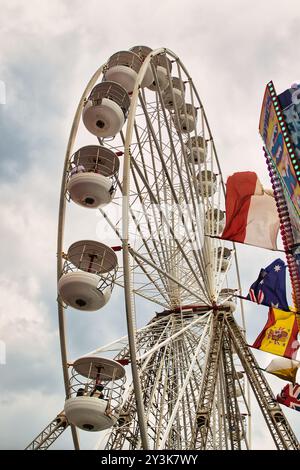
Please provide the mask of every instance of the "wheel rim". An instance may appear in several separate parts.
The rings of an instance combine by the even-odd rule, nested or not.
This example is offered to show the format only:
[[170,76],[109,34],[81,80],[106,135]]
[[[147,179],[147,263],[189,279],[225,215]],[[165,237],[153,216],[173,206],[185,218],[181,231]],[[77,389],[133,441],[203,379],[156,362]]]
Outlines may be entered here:
[[[143,448],[149,447],[139,371],[136,365],[140,351],[137,355],[136,321],[134,307],[133,292],[166,308],[180,308],[188,303],[203,305],[209,310],[212,304],[216,302],[226,276],[221,271],[223,251],[218,258],[216,249],[222,247],[222,242],[205,236],[219,223],[219,211],[222,205],[222,189],[223,183],[213,141],[201,101],[185,68],[175,54],[165,49],[157,49],[146,58],[141,69],[132,95],[126,135],[121,132],[113,142],[99,139],[99,143],[115,150],[124,148],[123,180],[119,184],[119,202],[122,207],[122,218],[113,221],[104,210],[99,209],[122,242],[123,252],[123,268],[115,283],[125,287],[125,296],[130,354],[132,366],[134,394],[136,398],[139,424]],[[175,62],[183,94],[183,81],[187,81],[191,107],[198,107],[198,122],[190,136],[201,135],[205,144],[206,158],[203,165],[203,149],[196,165],[191,165],[189,155],[193,151],[192,140],[178,130],[179,111],[173,98],[174,109],[168,112],[164,107],[163,91],[158,88],[156,92],[138,90],[152,57],[165,53]],[[71,157],[81,112],[86,98],[102,72],[101,66],[90,81],[80,101],[71,131],[66,157],[62,184],[58,239],[58,254],[62,253],[64,224],[67,165]],[[68,374],[63,305],[58,299],[62,359],[66,391],[68,396]],[[177,206],[171,218],[168,211],[159,210],[158,217],[152,205]],[[140,238],[133,243],[130,222]],[[135,215],[137,202],[143,210],[140,218]],[[62,269],[62,257],[58,255],[58,277]],[[76,432],[72,426],[74,444],[78,447]],[[152,66],[155,82],[159,83],[154,66]],[[178,224],[183,231],[183,235],[177,236]],[[172,84],[171,73],[167,70],[168,80]],[[149,210],[154,220],[149,224]],[[142,223],[147,227],[146,231],[141,230]],[[191,117],[196,123],[195,110]],[[206,215],[210,210],[212,215],[206,219]],[[212,176],[218,172],[214,182]],[[196,143],[196,153],[200,149]],[[149,162],[153,165],[151,173]],[[217,218],[213,209],[217,209]],[[183,112],[187,111],[184,103]]]

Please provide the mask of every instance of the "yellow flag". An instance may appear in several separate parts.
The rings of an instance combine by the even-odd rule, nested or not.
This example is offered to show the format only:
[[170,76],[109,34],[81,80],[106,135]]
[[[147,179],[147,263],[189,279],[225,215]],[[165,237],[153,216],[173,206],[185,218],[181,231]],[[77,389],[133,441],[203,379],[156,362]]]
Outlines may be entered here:
[[295,313],[291,312],[287,312],[273,307],[269,309],[268,320],[263,330],[254,343],[253,347],[273,354],[289,358],[295,358],[299,345],[297,340],[298,326]]
[[294,384],[296,380],[296,376],[298,369],[300,366],[300,362],[286,358],[282,357],[280,358],[276,358],[272,360],[265,370],[270,373],[284,380],[290,381]]

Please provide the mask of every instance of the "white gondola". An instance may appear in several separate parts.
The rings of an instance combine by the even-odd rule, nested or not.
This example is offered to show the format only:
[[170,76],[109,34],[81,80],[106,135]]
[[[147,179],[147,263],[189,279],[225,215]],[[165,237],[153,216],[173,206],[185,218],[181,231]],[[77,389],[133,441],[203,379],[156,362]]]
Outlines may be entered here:
[[130,99],[128,93],[120,84],[113,82],[106,81],[96,85],[93,89],[88,99],[85,104],[82,117],[85,126],[90,132],[98,137],[114,137],[122,128],[126,120],[130,104]]
[[151,90],[156,91],[160,88],[163,91],[168,87],[169,83],[169,75],[171,73],[172,67],[172,63],[168,57],[164,54],[160,54],[153,57],[152,61],[155,67],[156,73],[156,77],[152,83],[148,88]]
[[[228,269],[232,252],[231,250],[225,247],[219,247],[217,250],[218,264],[217,269],[221,269],[221,273],[222,272],[226,272]],[[220,268],[220,262],[221,264],[221,268]]]
[[185,146],[188,156],[188,158],[191,163],[198,164],[198,163],[202,164],[205,162],[206,156],[206,150],[205,141],[202,136],[194,136],[185,142]]
[[172,77],[171,81],[171,85],[164,91],[162,96],[164,104],[167,109],[172,110],[176,108],[179,110],[183,105],[184,101],[185,85],[183,81],[177,77]]
[[135,53],[131,51],[119,51],[111,56],[108,61],[106,65],[106,69],[104,75],[104,80],[115,82],[121,85],[128,93],[132,93],[136,82],[137,76],[142,65],[142,61],[139,56]]
[[70,380],[70,396],[66,400],[64,409],[68,422],[83,430],[94,432],[104,430],[113,426],[118,420],[124,387],[125,377],[125,370],[123,366],[114,360],[94,355],[79,358],[74,362]]
[[197,175],[199,192],[205,197],[211,197],[217,190],[217,175],[209,170],[203,170]]
[[119,168],[119,160],[114,152],[102,146],[90,145],[81,148],[72,156],[68,173],[68,178],[67,189],[72,200],[79,205],[90,208],[97,208],[105,206],[112,201],[116,190],[116,179]]
[[219,209],[216,208],[212,209],[212,208],[207,210],[205,215],[207,227],[207,233],[211,234],[212,235],[219,235],[223,230],[225,226],[225,212]]
[[[152,52],[152,49],[146,46],[135,46],[129,49],[131,51],[138,55],[142,62],[144,62],[145,58]],[[153,73],[152,71],[151,64],[149,64],[141,84],[142,87],[148,87],[153,83],[154,79]]]
[[197,120],[197,108],[192,105],[193,104],[187,103],[178,111],[178,119],[176,114],[173,115],[173,119],[175,127],[176,128],[178,132],[185,133],[189,133],[196,129],[195,128]]
[[102,243],[88,240],[83,240],[72,244],[69,248],[64,265],[62,275],[59,280],[58,285],[58,291],[63,301],[68,305],[79,310],[90,311],[94,311],[100,309],[109,301],[114,284],[118,263],[116,254],[111,248]]

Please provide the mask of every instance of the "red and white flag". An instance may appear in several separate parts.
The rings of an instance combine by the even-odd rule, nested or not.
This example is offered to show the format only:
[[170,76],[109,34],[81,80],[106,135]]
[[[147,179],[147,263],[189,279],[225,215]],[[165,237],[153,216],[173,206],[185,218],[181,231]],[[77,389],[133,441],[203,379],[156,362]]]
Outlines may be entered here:
[[269,192],[265,193],[261,184],[257,176],[254,172],[240,172],[234,174],[228,178],[226,192],[226,225],[221,237],[223,239],[261,247],[274,250],[277,249],[276,241],[279,229],[279,218],[274,197]]
[[277,395],[277,401],[280,403],[297,411],[300,411],[300,385],[296,383],[297,384],[288,384],[284,387],[279,395]]

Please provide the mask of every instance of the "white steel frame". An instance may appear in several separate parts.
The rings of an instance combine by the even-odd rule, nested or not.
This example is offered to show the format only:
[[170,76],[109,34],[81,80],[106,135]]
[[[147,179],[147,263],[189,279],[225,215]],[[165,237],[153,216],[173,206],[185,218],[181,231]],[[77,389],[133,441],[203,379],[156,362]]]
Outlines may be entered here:
[[[143,62],[133,90],[125,135],[122,130],[116,140],[98,140],[101,144],[116,151],[123,150],[123,175],[117,180],[118,192],[113,203],[122,205],[122,216],[117,220],[111,217],[109,209],[100,211],[108,225],[119,239],[122,246],[123,265],[114,283],[124,287],[128,336],[120,339],[93,352],[117,352],[115,359],[128,359],[131,365],[132,383],[123,397],[123,408],[134,414],[131,424],[113,428],[107,439],[106,448],[123,448],[124,443],[131,448],[190,448],[194,444],[194,448],[236,448],[233,430],[228,428],[228,407],[240,410],[236,397],[232,396],[236,365],[224,351],[223,336],[227,335],[227,349],[233,343],[239,355],[239,365],[243,364],[248,376],[251,358],[245,359],[243,337],[245,327],[242,301],[241,306],[242,329],[227,319],[231,317],[226,301],[232,299],[232,295],[220,296],[222,287],[228,287],[227,272],[221,273],[224,243],[218,239],[207,235],[214,232],[219,223],[219,215],[206,221],[205,214],[211,209],[220,209],[224,202],[225,187],[213,139],[203,106],[192,80],[178,56],[166,48],[160,48],[150,53]],[[176,130],[171,115],[163,106],[163,94],[160,88],[149,98],[150,92],[140,87],[147,69],[151,67],[157,84],[157,76],[152,57],[164,54],[173,62],[173,72],[185,83],[195,119],[194,107],[198,107],[198,123],[194,130],[195,135],[201,135],[205,144],[206,158],[204,164],[190,164],[188,154],[191,150],[191,141]],[[57,247],[57,279],[62,274],[68,167],[73,153],[81,115],[85,101],[106,68],[106,63],[98,69],[90,80],[80,100],[72,125],[66,153],[61,187]],[[140,330],[136,329],[135,295],[139,295],[166,310]],[[58,307],[61,353],[66,396],[70,396],[69,362],[67,351],[64,306],[58,296]],[[242,439],[246,448],[251,448],[251,417],[249,387],[242,390],[242,400],[248,416],[248,433],[238,438],[239,446]],[[172,394],[163,360],[173,363],[182,354],[183,364],[174,374],[174,384],[180,384],[180,390]],[[236,251],[233,244],[236,291],[242,293]],[[209,172],[217,174],[216,193],[209,196]],[[155,411],[155,399],[165,409],[168,395],[170,402],[165,416]],[[205,432],[196,429],[204,411],[207,421]],[[178,213],[161,210],[166,201],[176,206]],[[71,426],[75,449],[80,448],[76,428]],[[231,338],[234,327],[240,332],[239,343]],[[243,425],[240,411],[233,413],[232,418]],[[140,239],[132,243],[131,224]],[[175,231],[181,224],[184,235],[179,239]],[[174,102],[171,73],[168,68],[168,78]],[[230,385],[224,378],[225,367],[231,377]],[[172,113],[176,120],[180,119],[176,105]],[[295,442],[289,428],[287,434],[295,447]],[[222,247],[220,260],[216,255],[218,247]],[[223,395],[226,389],[230,396],[226,402]],[[208,372],[215,357],[213,373]],[[255,379],[255,388],[264,396]],[[164,359],[157,361],[160,353]],[[185,100],[182,111],[186,112]],[[157,373],[152,377],[154,366]],[[204,170],[205,180],[200,174]],[[190,310],[184,310],[188,303]]]

